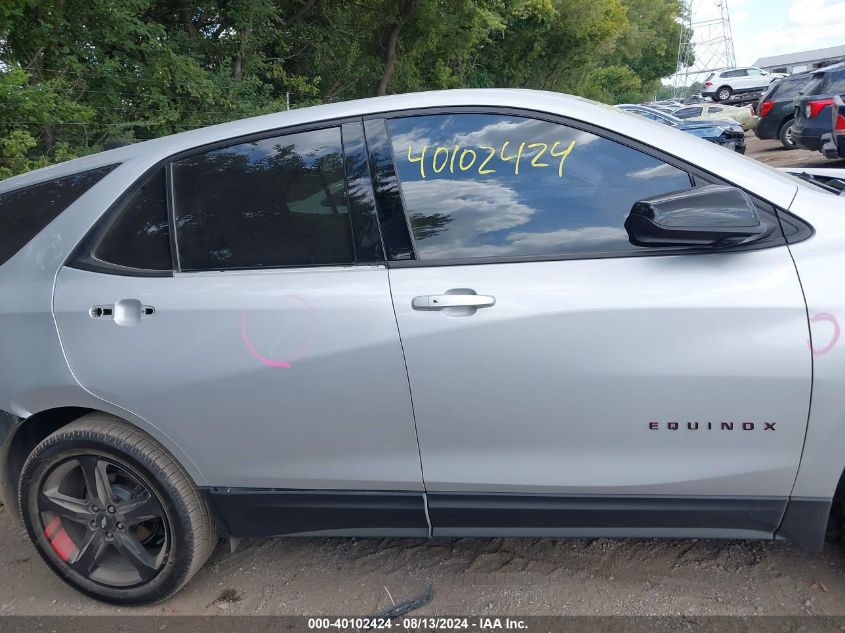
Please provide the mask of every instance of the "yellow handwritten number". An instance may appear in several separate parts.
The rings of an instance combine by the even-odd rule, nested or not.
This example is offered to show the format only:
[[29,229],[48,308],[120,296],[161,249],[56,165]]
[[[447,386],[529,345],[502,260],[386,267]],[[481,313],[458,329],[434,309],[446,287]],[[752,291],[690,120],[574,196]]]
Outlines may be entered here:
[[[435,173],[439,173],[443,171],[448,163],[448,159],[449,149],[445,147],[437,147],[434,153],[432,160],[432,167]],[[439,169],[436,163],[440,151],[443,151],[446,155],[442,164]]]
[[551,156],[556,158],[560,158],[559,169],[559,177],[562,177],[563,171],[564,162],[567,157],[571,152],[575,145],[574,139],[565,150],[559,153],[555,154],[555,148],[561,143],[555,142],[552,147],[550,151]]
[[424,144],[420,158],[416,159],[412,158],[412,147],[413,146],[409,145],[408,152],[408,159],[410,163],[420,162],[420,174],[422,179],[426,179],[424,166],[425,154],[428,146]]
[[481,175],[485,175],[490,173],[494,173],[497,171],[494,169],[485,169],[485,167],[495,154],[496,152],[495,148],[490,146],[480,146],[480,149],[485,150],[489,150],[488,156],[484,159],[479,167],[478,173]]
[[542,147],[542,148],[531,161],[532,167],[544,167],[549,166],[548,163],[542,163],[538,161],[547,150],[548,146],[546,143],[532,143],[527,146],[529,150],[536,147]]
[[[472,168],[477,158],[477,155],[475,151],[469,148],[465,148],[462,152],[459,159],[459,169],[462,171],[466,171]],[[464,165],[464,157],[468,154],[472,154],[472,159],[468,165]]]

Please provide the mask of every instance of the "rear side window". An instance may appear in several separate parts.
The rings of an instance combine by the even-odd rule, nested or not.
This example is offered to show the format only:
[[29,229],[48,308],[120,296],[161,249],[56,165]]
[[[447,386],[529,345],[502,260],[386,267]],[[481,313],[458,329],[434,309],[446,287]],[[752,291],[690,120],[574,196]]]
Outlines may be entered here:
[[156,271],[172,271],[170,233],[167,206],[164,169],[160,169],[126,200],[114,221],[107,229],[103,237],[96,246],[92,255],[94,260],[128,268]]
[[821,93],[825,82],[825,76],[822,72],[822,74],[818,74],[813,77],[804,88],[802,92],[805,95],[813,95]]
[[389,119],[389,128],[400,183],[419,259],[423,261],[496,257],[541,257],[627,253],[642,249],[630,243],[623,224],[633,204],[642,198],[691,187],[688,173],[628,146],[565,125],[523,117],[492,114],[449,114]]
[[826,84],[823,90],[828,93],[836,93],[845,92],[845,70],[828,73]]
[[14,190],[0,195],[0,265],[6,262],[65,209],[113,169],[117,166],[112,165],[67,176],[46,182]]
[[702,112],[702,107],[690,107],[692,108],[687,108],[674,112],[674,116],[681,118],[700,116]]
[[198,154],[173,163],[172,188],[180,267],[184,270],[207,270],[349,264],[355,260],[350,214],[348,209],[340,127],[291,134],[242,143]]
[[789,80],[786,79],[780,82],[776,92],[772,92],[772,96],[777,93],[778,98],[781,99],[793,98],[801,91],[802,91],[809,81],[809,77],[804,77],[799,79]]

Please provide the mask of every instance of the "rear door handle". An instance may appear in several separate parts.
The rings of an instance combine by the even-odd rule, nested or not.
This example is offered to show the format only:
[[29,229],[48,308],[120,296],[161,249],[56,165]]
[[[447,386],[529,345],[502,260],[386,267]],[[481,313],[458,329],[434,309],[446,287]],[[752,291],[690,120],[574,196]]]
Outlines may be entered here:
[[471,308],[491,307],[496,303],[495,297],[487,295],[467,294],[443,294],[439,295],[427,295],[414,297],[412,301],[412,308],[419,310],[440,310],[448,308],[458,308],[462,307]]
[[94,306],[90,308],[89,313],[92,318],[112,320],[118,325],[133,325],[139,322],[141,319],[150,317],[155,314],[155,309],[153,306],[143,305],[136,299],[122,299],[113,304]]

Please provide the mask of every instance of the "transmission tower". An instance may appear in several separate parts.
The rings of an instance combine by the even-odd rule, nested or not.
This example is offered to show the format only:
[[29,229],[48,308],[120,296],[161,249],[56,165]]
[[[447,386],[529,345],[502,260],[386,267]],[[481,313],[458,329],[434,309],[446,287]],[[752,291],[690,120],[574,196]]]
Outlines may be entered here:
[[707,73],[734,67],[736,63],[727,0],[684,0],[685,14],[682,22],[683,26],[679,40],[676,73],[673,78],[673,94],[677,98],[689,84],[695,81],[705,79]]

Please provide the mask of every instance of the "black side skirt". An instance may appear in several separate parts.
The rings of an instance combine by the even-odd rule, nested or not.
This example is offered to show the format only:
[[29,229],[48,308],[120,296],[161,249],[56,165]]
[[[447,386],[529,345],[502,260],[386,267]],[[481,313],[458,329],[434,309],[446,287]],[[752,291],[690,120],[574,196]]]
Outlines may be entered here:
[[658,537],[678,538],[789,539],[808,549],[818,549],[823,541],[830,500],[794,500],[787,505],[787,498],[753,497],[591,496],[482,493],[436,493],[381,491],[294,490],[235,488],[211,488],[204,491],[218,519],[222,532],[235,536],[309,535],[315,536],[410,537],[445,536]]
[[239,537],[287,535],[401,537],[428,537],[429,533],[422,492],[396,492],[251,489],[245,488],[210,488],[207,495],[218,518],[230,535]]

